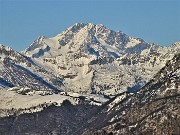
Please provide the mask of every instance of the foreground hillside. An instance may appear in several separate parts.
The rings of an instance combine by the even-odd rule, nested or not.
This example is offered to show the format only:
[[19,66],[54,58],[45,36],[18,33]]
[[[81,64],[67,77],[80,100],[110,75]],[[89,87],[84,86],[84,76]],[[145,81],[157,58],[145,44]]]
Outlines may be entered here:
[[51,134],[56,135],[71,135],[79,128],[84,124],[86,123],[88,119],[92,117],[97,111],[97,107],[84,102],[77,105],[73,105],[67,100],[65,100],[62,104],[62,105],[58,107],[53,105],[45,109],[41,112],[39,112],[31,114],[23,114],[19,116],[14,115],[14,116],[7,117],[3,118],[0,118],[0,134],[5,135],[22,135],[26,134],[35,135],[47,135]]

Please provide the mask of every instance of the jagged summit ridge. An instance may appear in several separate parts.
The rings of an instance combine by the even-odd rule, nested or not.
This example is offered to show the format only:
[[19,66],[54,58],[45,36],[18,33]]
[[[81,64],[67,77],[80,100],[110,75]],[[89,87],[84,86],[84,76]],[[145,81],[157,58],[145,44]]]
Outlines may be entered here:
[[[100,56],[105,57],[109,56],[117,58],[118,57],[125,53],[139,53],[144,49],[149,48],[151,45],[139,38],[135,38],[127,36],[127,35],[122,32],[116,32],[112,30],[108,29],[108,28],[101,24],[97,24],[97,25],[90,23],[84,24],[86,23],[76,23],[76,24],[70,27],[63,32],[54,37],[50,38],[45,38],[44,36],[40,37],[35,41],[24,51],[25,54],[31,57],[46,57],[52,55],[56,55],[56,56],[62,53],[62,52],[66,52],[70,50],[76,52],[80,51],[79,50],[83,51],[89,55],[90,54],[96,55],[97,57]],[[56,49],[59,49],[59,54],[55,53],[51,53]]]

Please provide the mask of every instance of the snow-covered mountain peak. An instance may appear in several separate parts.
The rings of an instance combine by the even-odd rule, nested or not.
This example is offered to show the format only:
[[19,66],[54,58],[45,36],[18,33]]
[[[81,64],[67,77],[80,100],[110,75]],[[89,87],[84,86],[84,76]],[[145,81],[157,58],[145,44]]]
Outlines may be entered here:
[[151,78],[153,74],[163,67],[167,60],[171,59],[176,52],[178,51],[177,47],[161,47],[155,44],[151,44],[144,41],[143,39],[131,37],[122,32],[117,32],[112,30],[101,24],[83,23],[77,23],[75,24],[56,36],[51,38],[40,37],[32,43],[30,47],[25,50],[24,53],[27,56],[32,57],[35,62],[39,65],[61,77],[64,78],[64,85],[68,91],[102,93],[106,95],[112,95],[124,91],[128,89],[134,91],[138,90],[141,87]]
[[83,52],[84,54],[91,55],[95,55],[98,57],[114,57],[116,58],[121,56],[126,53],[139,53],[145,49],[150,47],[150,44],[146,42],[139,38],[136,38],[130,37],[122,32],[116,32],[108,28],[101,24],[97,24],[97,25],[90,23],[84,24],[86,23],[77,23],[75,24],[56,36],[51,38],[46,38],[43,36],[40,37],[31,44],[24,52],[27,56],[32,57],[44,57],[57,56],[63,54],[67,54],[69,51],[77,53]]
[[25,50],[25,52],[30,51],[39,47],[40,47],[40,44],[42,44],[43,40],[47,38],[44,36],[40,36]]
[[84,23],[75,23],[75,24],[71,26],[68,28],[66,28],[68,29],[64,31],[70,31],[75,32],[80,29],[84,27],[86,24]]
[[37,40],[39,42],[44,41],[42,40],[47,38],[44,36],[39,36]]
[[74,31],[78,29],[80,29],[84,27],[87,27],[89,30],[93,28],[97,28],[95,27],[99,28],[102,27],[100,28],[104,27],[104,28],[106,27],[102,24],[98,24],[88,23],[75,23],[75,24],[68,28],[67,30],[71,30]]
[[110,30],[107,28],[102,24],[85,23],[75,23],[75,24],[71,26],[61,33],[56,36],[57,37],[59,37],[65,34],[75,34],[79,32],[80,31],[82,31],[86,33],[88,32],[92,34],[92,33],[95,34],[97,32],[102,32],[98,30],[103,30],[101,29],[106,30],[104,29],[108,30],[106,29]]

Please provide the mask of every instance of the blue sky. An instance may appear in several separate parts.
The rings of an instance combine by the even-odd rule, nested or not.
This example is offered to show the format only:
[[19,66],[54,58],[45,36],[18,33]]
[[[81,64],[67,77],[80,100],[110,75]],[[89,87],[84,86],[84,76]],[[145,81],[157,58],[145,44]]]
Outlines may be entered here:
[[18,51],[20,51],[28,47],[38,36],[43,35],[47,37],[52,37],[61,32],[70,26],[77,22],[82,22],[86,23],[90,22],[96,24],[102,23],[109,28],[116,31],[120,30],[130,36],[139,37],[149,42],[154,43],[152,42],[162,45],[168,45],[178,41],[180,41],[180,0],[63,0],[0,0],[0,44],[7,45]]

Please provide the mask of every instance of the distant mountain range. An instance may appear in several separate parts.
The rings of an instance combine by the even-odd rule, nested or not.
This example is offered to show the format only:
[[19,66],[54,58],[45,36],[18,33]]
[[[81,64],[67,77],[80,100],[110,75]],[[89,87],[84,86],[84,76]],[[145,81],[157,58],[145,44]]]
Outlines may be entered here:
[[[163,47],[153,43],[153,44],[147,42],[142,39],[131,37],[122,32],[116,32],[107,28],[101,24],[96,25],[91,23],[76,23],[61,33],[54,37],[48,38],[41,36],[31,44],[28,48],[21,52],[17,52],[6,46],[0,44],[0,117],[5,117],[0,119],[0,134],[43,134],[81,135],[79,134],[88,135],[95,134],[99,135],[124,134],[179,134],[180,130],[178,125],[180,113],[179,107],[180,97],[180,76],[179,72],[180,68],[180,42],[177,42],[167,47]],[[49,120],[46,125],[42,120],[47,118]],[[40,129],[36,125],[41,125]],[[21,125],[30,125],[25,127]],[[69,121],[74,120],[74,123]]]

